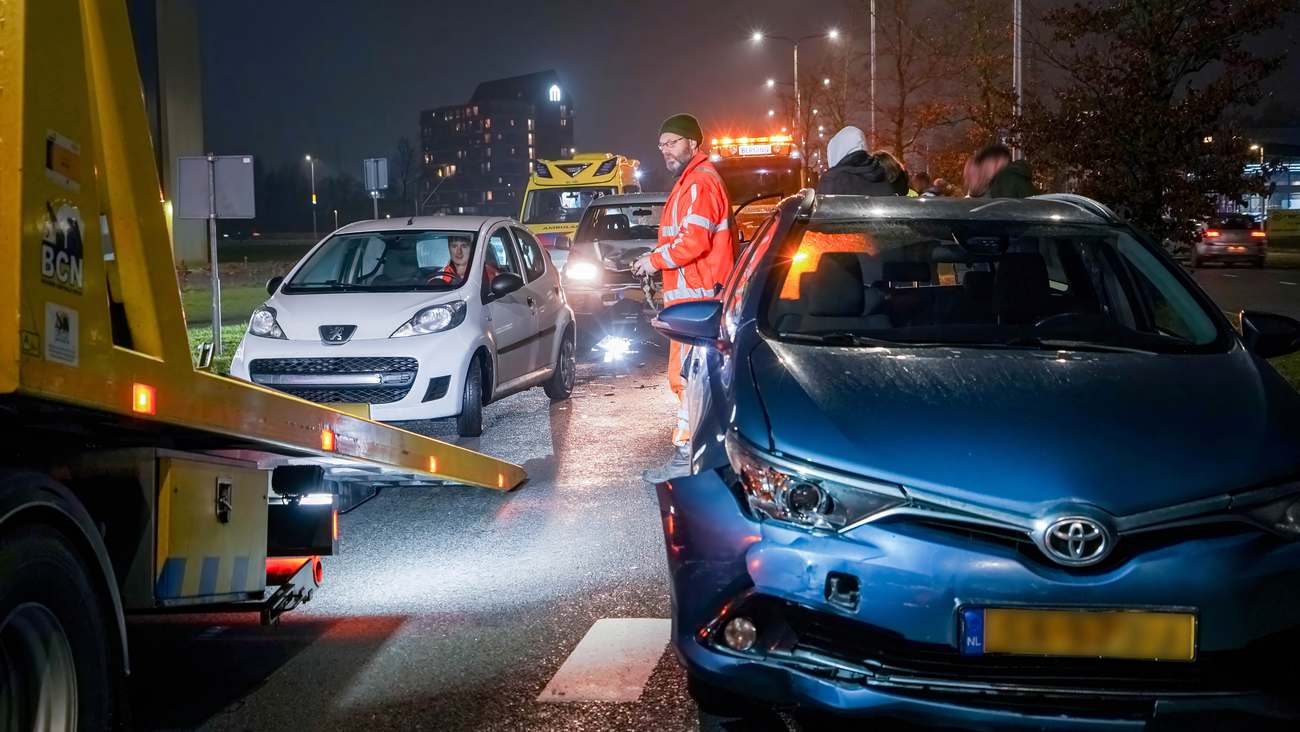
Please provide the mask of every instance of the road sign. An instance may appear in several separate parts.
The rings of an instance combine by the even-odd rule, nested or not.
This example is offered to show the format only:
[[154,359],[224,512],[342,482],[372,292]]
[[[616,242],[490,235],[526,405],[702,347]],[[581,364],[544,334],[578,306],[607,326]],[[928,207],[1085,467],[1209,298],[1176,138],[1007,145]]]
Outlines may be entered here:
[[366,190],[372,192],[388,189],[388,163],[387,158],[372,158],[363,160],[364,176]]
[[255,219],[254,174],[253,157],[248,155],[224,155],[210,156],[179,156],[175,208],[175,217],[179,219],[207,219],[214,214],[217,219]]

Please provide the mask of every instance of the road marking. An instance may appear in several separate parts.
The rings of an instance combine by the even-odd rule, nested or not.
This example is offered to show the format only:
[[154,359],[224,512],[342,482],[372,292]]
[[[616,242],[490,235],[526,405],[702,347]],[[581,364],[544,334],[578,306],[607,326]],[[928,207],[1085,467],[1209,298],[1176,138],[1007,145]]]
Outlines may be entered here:
[[667,619],[643,618],[603,618],[593,625],[547,685],[538,698],[540,702],[629,702],[637,700],[655,667],[662,657],[670,638],[671,621]]
[[1278,281],[1283,285],[1292,286],[1296,286],[1297,284],[1298,283],[1287,281]]
[[1238,275],[1234,274],[1223,273],[1222,276],[1226,278],[1238,278]]

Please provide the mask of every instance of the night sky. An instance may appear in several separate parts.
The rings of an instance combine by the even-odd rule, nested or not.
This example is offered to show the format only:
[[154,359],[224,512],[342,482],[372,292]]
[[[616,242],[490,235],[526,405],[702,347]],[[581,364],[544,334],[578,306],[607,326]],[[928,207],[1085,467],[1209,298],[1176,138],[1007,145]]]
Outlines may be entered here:
[[[707,135],[742,126],[766,125],[766,110],[779,104],[762,83],[770,76],[790,79],[790,45],[772,42],[756,48],[747,38],[754,27],[791,36],[818,33],[834,25],[847,30],[864,4],[831,0],[812,2],[687,2],[682,0],[586,2],[559,0],[543,2],[396,0],[225,0],[200,3],[206,141],[218,153],[252,153],[272,165],[310,153],[323,160],[327,175],[338,165],[360,178],[362,157],[392,156],[399,136],[407,135],[418,148],[418,111],[466,101],[479,81],[555,68],[576,107],[576,143],[580,151],[611,151],[634,155],[649,165],[660,165],[654,145],[660,120],[672,113],[688,110],[701,118]],[[1300,54],[1294,53],[1272,87],[1293,90],[1300,84]],[[801,57],[809,61],[823,40],[801,46]],[[1282,31],[1264,44],[1281,47]],[[865,37],[851,40],[865,48]]]

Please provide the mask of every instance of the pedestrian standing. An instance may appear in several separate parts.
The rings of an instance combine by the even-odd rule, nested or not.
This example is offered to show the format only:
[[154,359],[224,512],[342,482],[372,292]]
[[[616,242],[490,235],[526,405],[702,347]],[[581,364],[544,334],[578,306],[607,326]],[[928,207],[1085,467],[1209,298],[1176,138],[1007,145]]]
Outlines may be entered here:
[[843,195],[893,196],[898,194],[890,180],[890,172],[883,167],[878,159],[866,150],[866,140],[862,130],[854,126],[847,126],[831,137],[827,147],[827,159],[834,162],[831,168],[820,176],[816,188],[818,194]]
[[[658,247],[635,262],[632,269],[638,276],[647,277],[657,270],[663,273],[664,307],[686,302],[718,298],[734,264],[734,242],[730,224],[731,204],[723,181],[703,147],[703,133],[696,118],[688,114],[677,114],[665,120],[661,126],[658,146],[668,170],[676,180],[665,204],[659,229]],[[690,474],[690,434],[685,382],[681,373],[688,354],[682,344],[671,341],[667,374],[670,387],[678,399],[678,420],[672,435],[673,455],[664,466],[643,472],[643,477],[647,482],[657,483]]]

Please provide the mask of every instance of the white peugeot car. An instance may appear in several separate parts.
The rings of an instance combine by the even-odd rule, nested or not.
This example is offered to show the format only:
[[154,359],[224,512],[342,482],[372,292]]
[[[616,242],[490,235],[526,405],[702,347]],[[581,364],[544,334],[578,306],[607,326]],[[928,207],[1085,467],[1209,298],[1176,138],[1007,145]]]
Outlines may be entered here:
[[369,403],[371,416],[383,422],[455,417],[462,437],[481,434],[483,404],[540,384],[553,401],[568,398],[575,382],[576,361],[574,317],[562,291],[558,274],[532,234],[510,218],[450,216],[359,222],[339,229],[314,247],[286,276],[268,281],[269,299],[251,315],[247,332],[231,363],[231,375],[321,403]]

